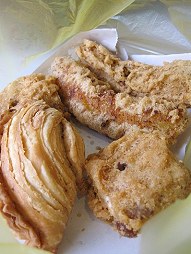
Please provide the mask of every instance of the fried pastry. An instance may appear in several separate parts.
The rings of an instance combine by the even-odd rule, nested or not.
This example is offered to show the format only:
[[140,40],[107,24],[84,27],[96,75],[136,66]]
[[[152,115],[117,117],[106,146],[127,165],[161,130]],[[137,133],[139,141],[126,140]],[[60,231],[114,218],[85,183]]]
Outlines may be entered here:
[[80,46],[76,48],[76,52],[81,62],[87,66],[93,73],[95,73],[98,78],[99,79],[109,83],[114,91],[121,92],[126,91],[128,94],[132,91],[130,86],[127,84],[126,80],[131,71],[138,68],[140,66],[144,66],[144,64],[132,61],[121,61],[117,56],[113,54],[108,50],[100,44],[98,44],[94,41],[92,41],[85,39],[83,43]]
[[1,143],[1,160],[0,183],[0,210],[15,234],[20,239],[25,240],[25,243],[31,246],[44,249],[55,253],[60,242],[76,197],[76,178],[78,183],[82,177],[82,170],[84,163],[84,145],[82,140],[78,133],[64,117],[62,113],[54,108],[49,107],[44,101],[36,101],[26,105],[16,112],[5,126]]
[[60,93],[69,110],[81,123],[85,124],[91,128],[112,138],[116,139],[122,136],[133,126],[137,128],[145,129],[145,131],[151,131],[158,129],[167,136],[170,143],[173,143],[177,136],[184,131],[188,121],[186,114],[186,108],[180,105],[178,106],[174,103],[154,96],[134,97],[125,92],[117,93],[113,90],[109,83],[101,81],[85,66],[67,57],[57,57],[54,61],[51,67],[51,71],[53,76],[57,77],[58,84],[60,87]]
[[189,107],[191,106],[191,61],[185,61],[181,60],[170,63],[165,63],[164,66],[153,66],[133,61],[123,61],[108,51],[107,49],[93,41],[86,40],[78,47],[76,51],[81,61],[87,65],[98,77],[100,79],[109,82],[113,89],[118,92],[121,91],[125,91],[134,95],[145,96],[143,95],[149,94],[158,96],[159,98],[163,98],[169,101],[172,101],[178,105],[180,104],[184,104]]
[[0,108],[0,136],[2,135],[3,129],[4,124],[9,121],[13,114],[20,108],[22,108],[25,103],[29,103],[31,101],[39,100],[43,100],[49,105],[59,110],[64,111],[64,107],[58,94],[58,87],[56,84],[54,77],[46,76],[42,74],[31,74],[33,75],[26,76],[19,78],[8,85],[0,94],[1,107]]
[[86,163],[86,167],[88,175],[91,181],[91,185],[88,196],[88,201],[89,205],[96,217],[109,223],[123,236],[134,237],[138,234],[143,224],[154,215],[162,210],[174,202],[178,199],[183,199],[187,197],[191,191],[191,176],[189,170],[184,166],[182,162],[176,160],[174,156],[168,147],[165,138],[157,131],[150,133],[144,133],[140,131],[134,131],[113,142],[98,153],[88,156]]

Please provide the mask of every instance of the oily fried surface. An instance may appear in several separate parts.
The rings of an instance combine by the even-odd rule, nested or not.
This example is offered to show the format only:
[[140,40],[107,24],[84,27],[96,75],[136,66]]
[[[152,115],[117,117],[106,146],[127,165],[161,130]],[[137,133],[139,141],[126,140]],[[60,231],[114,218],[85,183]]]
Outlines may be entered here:
[[87,65],[99,78],[110,83],[114,90],[119,91],[125,91],[134,95],[142,96],[146,94],[156,95],[161,98],[168,100],[178,104],[184,104],[190,108],[191,102],[191,61],[183,61],[181,60],[170,63],[165,63],[164,66],[153,66],[133,61],[122,61],[116,56],[112,54],[105,48],[101,45],[89,40],[84,40],[77,50],[77,53],[81,61]]
[[175,103],[159,98],[156,95],[139,97],[131,96],[125,92],[118,93],[114,91],[109,83],[99,80],[86,66],[67,57],[59,57],[61,58],[56,58],[51,67],[51,72],[57,79],[58,84],[60,87],[60,93],[70,112],[74,114],[77,119],[91,128],[112,138],[116,139],[122,136],[133,127],[134,128],[140,128],[146,131],[152,131],[157,129],[167,136],[170,143],[173,143],[177,136],[184,131],[187,124],[186,107],[181,105],[177,106]]
[[136,236],[145,222],[154,215],[171,204],[177,199],[181,199],[186,198],[191,191],[191,178],[190,173],[181,162],[177,161],[174,156],[168,148],[165,138],[158,131],[151,133],[145,133],[138,131],[134,131],[113,142],[97,154],[90,155],[87,159],[86,164],[87,173],[91,180],[92,184],[89,193],[89,206],[97,217],[112,224],[114,228],[118,230],[121,235],[132,237]]

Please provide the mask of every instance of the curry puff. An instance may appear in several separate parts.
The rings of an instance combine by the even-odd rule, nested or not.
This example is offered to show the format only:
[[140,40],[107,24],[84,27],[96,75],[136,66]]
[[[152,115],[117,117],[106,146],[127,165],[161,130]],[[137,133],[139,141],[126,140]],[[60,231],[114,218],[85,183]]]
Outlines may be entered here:
[[132,128],[136,128],[143,129],[147,132],[151,132],[154,130],[160,130],[168,139],[168,143],[173,143],[176,139],[185,129],[188,122],[188,118],[186,112],[186,106],[182,104],[178,105],[176,103],[160,98],[155,95],[146,95],[141,97],[129,95],[126,91],[120,92],[116,92],[113,88],[110,83],[98,79],[97,76],[81,63],[73,60],[67,57],[57,57],[52,64],[51,69],[51,74],[57,78],[57,82],[60,88],[59,92],[70,112],[82,123],[93,129],[110,137],[116,139],[121,137]]
[[147,220],[174,202],[178,199],[183,199],[187,197],[191,191],[191,176],[189,170],[184,166],[182,162],[176,160],[174,156],[168,147],[165,138],[158,131],[151,133],[144,133],[140,131],[134,131],[113,142],[98,153],[90,155],[87,159],[86,164],[87,173],[90,179],[90,188],[88,196],[88,201],[89,205],[96,217],[110,224],[123,236],[134,237],[140,232],[142,226]]
[[85,161],[84,152],[84,144],[82,139],[71,123],[66,120],[64,112],[64,107],[58,94],[59,89],[55,82],[55,78],[46,76],[40,74],[23,77],[10,84],[0,95],[2,99],[2,105],[0,113],[1,117],[0,125],[1,127],[1,154],[0,183],[0,211],[14,233],[18,239],[24,240],[25,244],[46,250],[56,253],[59,244],[62,239],[64,231],[76,197],[77,192],[83,185],[83,170]]

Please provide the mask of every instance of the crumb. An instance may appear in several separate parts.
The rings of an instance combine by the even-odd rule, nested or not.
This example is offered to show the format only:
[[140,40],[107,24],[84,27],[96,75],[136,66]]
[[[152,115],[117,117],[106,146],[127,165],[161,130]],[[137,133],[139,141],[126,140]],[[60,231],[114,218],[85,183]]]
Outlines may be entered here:
[[102,148],[103,147],[97,146],[96,145],[96,150],[101,150]]
[[83,215],[81,213],[77,213],[77,217],[81,217]]
[[85,230],[85,228],[83,228],[82,227],[81,232],[84,232]]

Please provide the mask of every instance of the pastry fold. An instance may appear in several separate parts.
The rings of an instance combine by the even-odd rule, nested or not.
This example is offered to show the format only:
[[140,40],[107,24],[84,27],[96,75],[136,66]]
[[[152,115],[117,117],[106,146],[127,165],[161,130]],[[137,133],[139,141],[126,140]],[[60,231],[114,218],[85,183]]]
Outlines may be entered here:
[[44,101],[35,101],[18,110],[5,126],[1,143],[1,163],[0,186],[0,208],[1,212],[18,238],[24,240],[26,244],[47,250],[55,253],[60,242],[76,197],[76,180],[80,183],[82,176],[82,166],[84,163],[84,145],[82,140],[78,133],[64,117],[62,113],[54,108],[49,107]]
[[64,112],[64,106],[58,94],[59,87],[57,86],[55,77],[50,76],[46,76],[42,74],[33,74],[26,76],[22,77],[10,83],[0,94],[1,107],[0,108],[0,136],[2,135],[3,129],[4,124],[6,124],[16,111],[23,107],[27,103],[29,103],[38,100],[44,100],[48,105],[57,109]]

